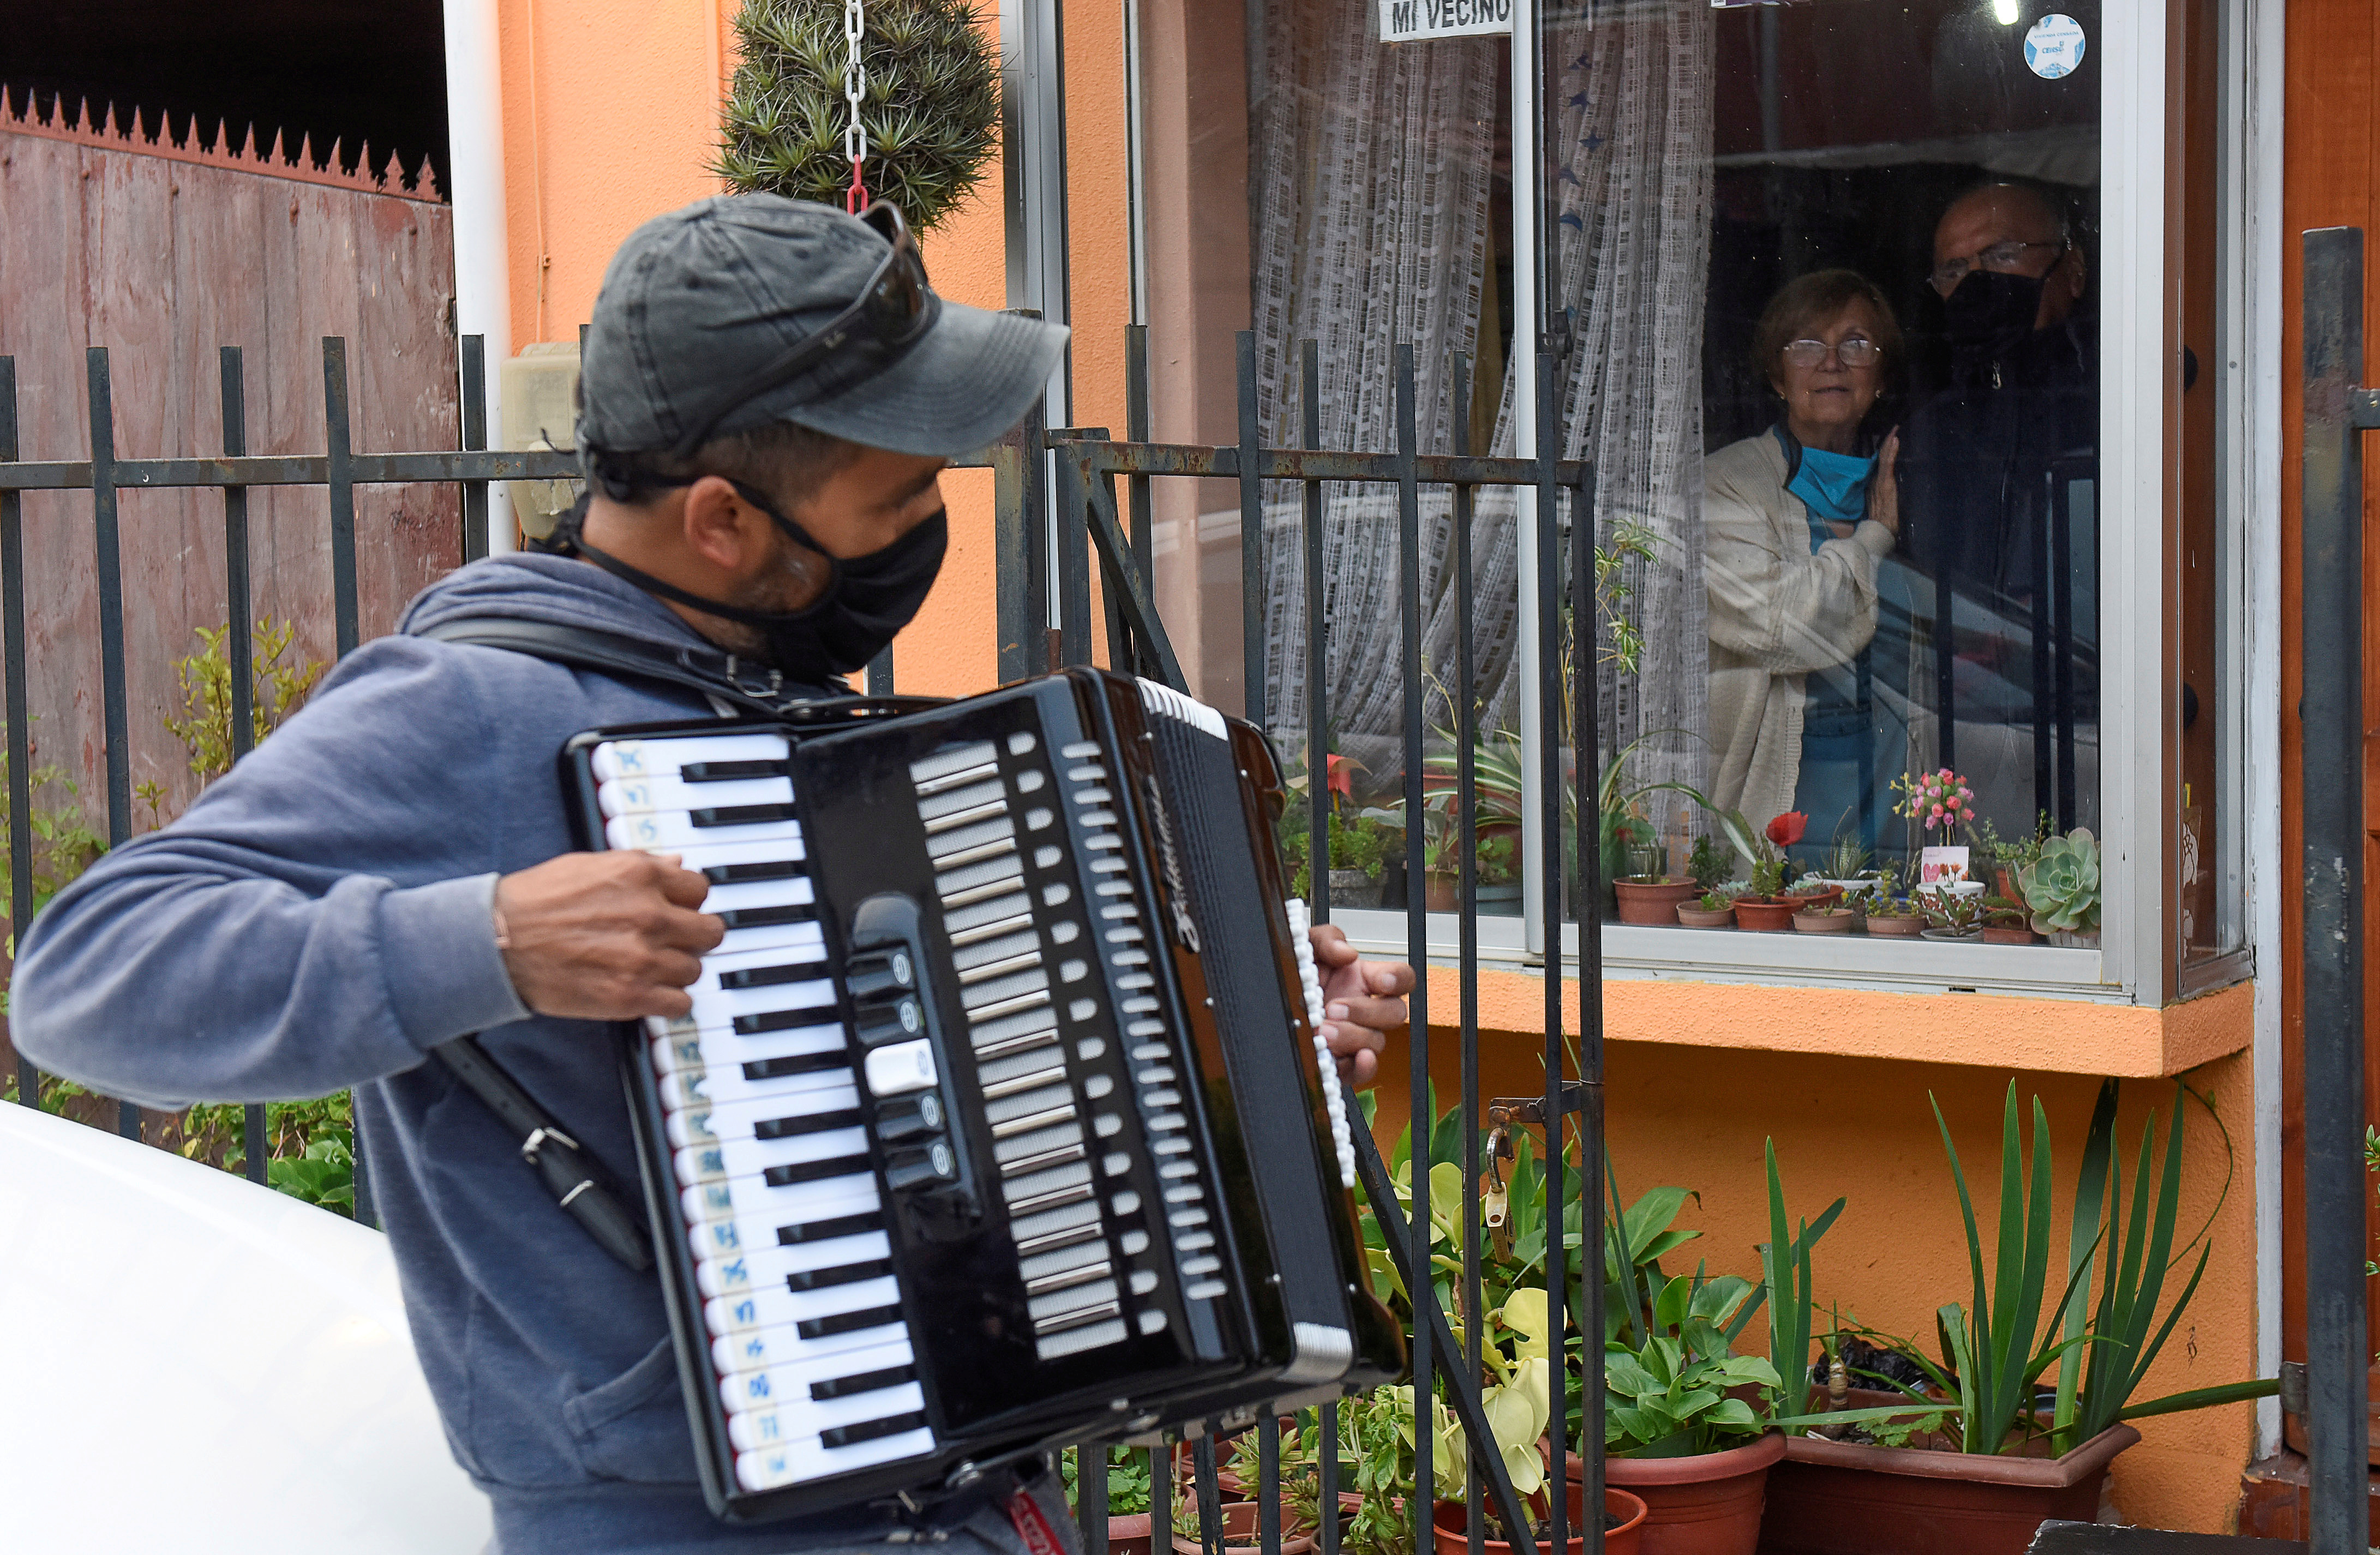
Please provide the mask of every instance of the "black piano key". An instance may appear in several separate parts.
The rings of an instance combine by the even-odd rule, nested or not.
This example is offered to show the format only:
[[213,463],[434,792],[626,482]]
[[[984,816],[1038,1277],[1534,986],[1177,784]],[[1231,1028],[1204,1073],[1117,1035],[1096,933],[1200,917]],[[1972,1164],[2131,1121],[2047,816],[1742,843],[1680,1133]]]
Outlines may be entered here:
[[767,906],[722,910],[717,914],[727,930],[772,926],[808,921],[818,916],[815,904],[787,904]]
[[749,1036],[788,1029],[795,1029],[831,1024],[834,1017],[832,1008],[812,1007],[735,1016],[732,1021],[732,1028],[737,1035]]
[[849,1067],[849,1055],[841,1049],[823,1052],[788,1056],[747,1062],[741,1066],[747,1079],[759,1080],[816,1073]]
[[798,1293],[808,1292],[880,1278],[892,1272],[892,1266],[889,1259],[880,1259],[832,1268],[791,1272],[785,1277],[788,1289]]
[[790,803],[764,804],[696,808],[690,811],[690,820],[693,827],[701,828],[759,824],[793,820],[798,818],[795,807]]
[[823,962],[812,961],[799,964],[749,968],[722,972],[718,985],[723,990],[737,990],[792,983],[815,980],[826,975]]
[[757,759],[686,763],[680,768],[679,774],[684,782],[698,783],[790,776],[790,762],[783,759]]
[[787,1245],[823,1241],[883,1230],[885,1221],[880,1212],[871,1211],[822,1221],[781,1227],[777,1233],[779,1243]]
[[796,1325],[798,1336],[807,1340],[816,1340],[900,1322],[903,1316],[898,1306],[885,1306],[799,1321]]
[[710,883],[719,885],[798,878],[803,872],[800,864],[792,860],[782,860],[711,866],[700,871]]
[[755,1138],[774,1139],[818,1132],[860,1126],[864,1121],[861,1112],[856,1108],[756,1123],[754,1131]]
[[847,1447],[922,1428],[927,1421],[922,1412],[913,1412],[875,1421],[833,1427],[821,1431],[820,1445],[829,1449]]
[[917,1380],[917,1373],[914,1366],[903,1366],[809,1384],[809,1397],[813,1400],[828,1400],[893,1388]]
[[863,1154],[853,1156],[775,1166],[765,1169],[763,1175],[767,1186],[781,1187],[865,1172],[870,1169],[870,1160]]

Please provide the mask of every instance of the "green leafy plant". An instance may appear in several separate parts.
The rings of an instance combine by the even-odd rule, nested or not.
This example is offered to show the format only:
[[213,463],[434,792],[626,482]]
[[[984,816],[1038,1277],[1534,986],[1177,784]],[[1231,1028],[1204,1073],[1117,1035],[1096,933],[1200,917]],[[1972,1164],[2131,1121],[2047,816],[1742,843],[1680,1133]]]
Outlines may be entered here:
[[1716,912],[1727,909],[1732,905],[1735,899],[1733,893],[1722,890],[1714,890],[1706,893],[1699,898],[1696,905],[1702,911]]
[[1723,1451],[1767,1430],[1765,1414],[1729,1391],[1756,1384],[1773,1398],[1782,1391],[1782,1382],[1768,1359],[1731,1355],[1724,1328],[1742,1311],[1755,1287],[1732,1275],[1706,1279],[1680,1274],[1670,1280],[1656,1296],[1649,1314],[1654,1335],[1642,1345],[1606,1343],[1606,1450],[1630,1457],[1670,1457]]
[[[184,701],[183,717],[164,716],[164,726],[186,744],[190,771],[204,784],[229,771],[234,759],[232,672],[228,652],[229,626],[196,628],[200,650],[174,662]],[[297,624],[259,617],[251,627],[250,745],[260,743],[303,705],[329,666],[294,651]],[[157,820],[159,789],[146,784],[153,820]]]
[[[1150,1452],[1113,1443],[1104,1450],[1107,1463],[1107,1506],[1111,1516],[1147,1514],[1151,1509]],[[1069,1509],[1078,1509],[1078,1454],[1093,1449],[1069,1448],[1061,1456],[1061,1473]]]
[[[1361,869],[1369,880],[1379,879],[1391,848],[1402,840],[1399,832],[1366,815],[1343,816],[1334,811],[1328,820],[1331,869]],[[1291,806],[1283,820],[1282,852],[1292,875],[1290,893],[1300,897],[1310,896],[1312,881],[1309,868],[1309,832],[1303,822],[1302,807]]]
[[1688,874],[1705,893],[1713,892],[1730,881],[1733,872],[1733,863],[1729,854],[1718,846],[1707,834],[1694,836],[1688,858]]
[[2021,871],[2018,882],[2031,914],[2035,932],[2096,933],[2100,925],[2101,890],[2101,854],[2098,843],[2088,828],[2078,828],[2062,837],[2053,836],[2043,842],[2038,858]]
[[1960,893],[1945,888],[1923,893],[1916,901],[1928,927],[1961,935],[1970,934],[1981,927],[1988,913],[1983,897],[1973,893]]
[[[2009,1086],[2003,1117],[1999,1211],[1993,1271],[1987,1278],[1973,1203],[1954,1141],[1937,1102],[1934,1107],[1958,1194],[1970,1254],[1972,1303],[1945,1305],[1937,1314],[1943,1365],[1907,1350],[1937,1390],[1958,1406],[1949,1423],[1965,1452],[2020,1452],[2028,1440],[2046,1435],[2053,1453],[2062,1453],[2120,1421],[2271,1396],[2277,1380],[2262,1379],[2196,1389],[2134,1404],[2131,1397],[2193,1297],[2212,1248],[2204,1244],[2185,1286],[2156,1322],[2166,1280],[2180,1260],[2173,1247],[2181,1182],[2183,1088],[2178,1084],[2156,1188],[2150,1192],[2156,1124],[2153,1112],[2143,1130],[2132,1202],[2127,1209],[2113,1141],[2119,1087],[2113,1079],[2103,1085],[2085,1141],[2070,1225],[2066,1286],[2049,1302],[2052,1153],[2045,1108],[2034,1099],[2030,1172],[2022,1151],[2016,1087]],[[2054,1364],[2060,1369],[2055,1404],[2046,1421],[2036,1408],[2038,1380]],[[2095,1302],[2090,1289],[2096,1267],[2106,1270]]]
[[[916,230],[929,230],[952,213],[986,176],[999,144],[1000,62],[996,42],[985,31],[973,0],[868,0],[860,53],[868,79],[860,115],[868,143],[865,179],[873,196],[897,203]],[[747,0],[735,21],[741,52],[723,114],[722,141],[712,168],[738,193],[764,192],[841,206],[854,172],[843,140],[847,110],[843,83],[849,53],[840,0]]]
[[1831,880],[1847,881],[1858,879],[1870,866],[1872,852],[1854,835],[1848,832],[1838,832],[1818,871],[1823,876]]
[[[55,762],[32,767],[28,786],[33,800],[30,810],[32,910],[35,917],[59,891],[78,878],[108,846],[106,839],[84,821],[78,785]],[[15,888],[13,849],[0,844],[0,917],[11,913]],[[0,836],[11,823],[7,755],[4,741],[0,743]],[[12,924],[6,945],[7,954],[14,955],[16,931],[24,926]]]

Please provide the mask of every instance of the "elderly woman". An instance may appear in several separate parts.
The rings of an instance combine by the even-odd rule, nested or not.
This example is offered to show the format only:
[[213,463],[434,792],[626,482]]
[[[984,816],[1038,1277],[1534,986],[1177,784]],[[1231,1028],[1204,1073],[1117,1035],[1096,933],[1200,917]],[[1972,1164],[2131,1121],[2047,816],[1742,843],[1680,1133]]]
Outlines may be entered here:
[[1791,808],[1808,813],[1814,837],[1836,833],[1855,811],[1873,844],[1875,731],[1865,655],[1878,625],[1878,563],[1895,548],[1899,526],[1894,432],[1877,447],[1870,423],[1889,373],[1899,369],[1902,337],[1882,292],[1861,275],[1840,268],[1805,275],[1786,285],[1767,306],[1755,334],[1754,363],[1782,401],[1780,419],[1768,431],[1717,451],[1706,459],[1705,567],[1708,601],[1709,725],[1717,757],[1712,796],[1722,808],[1739,808],[1756,826]]

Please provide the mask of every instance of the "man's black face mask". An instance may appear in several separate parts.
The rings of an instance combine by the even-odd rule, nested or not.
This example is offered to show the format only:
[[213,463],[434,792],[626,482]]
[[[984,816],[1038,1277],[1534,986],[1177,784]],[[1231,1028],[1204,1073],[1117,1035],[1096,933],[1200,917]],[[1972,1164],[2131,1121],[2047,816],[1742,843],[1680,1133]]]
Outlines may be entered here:
[[1961,360],[1995,359],[2010,353],[2032,332],[2038,315],[2046,277],[2034,277],[1976,269],[1964,277],[1945,300],[1947,333],[1955,358]]
[[732,482],[743,499],[767,515],[786,537],[824,560],[830,574],[818,600],[797,612],[763,612],[707,599],[679,589],[590,546],[575,531],[566,538],[582,556],[647,591],[756,629],[764,640],[760,657],[792,682],[817,685],[830,676],[855,673],[876,657],[921,608],[947,553],[947,514],[940,509],[883,549],[856,558],[835,559],[759,489],[740,480]]

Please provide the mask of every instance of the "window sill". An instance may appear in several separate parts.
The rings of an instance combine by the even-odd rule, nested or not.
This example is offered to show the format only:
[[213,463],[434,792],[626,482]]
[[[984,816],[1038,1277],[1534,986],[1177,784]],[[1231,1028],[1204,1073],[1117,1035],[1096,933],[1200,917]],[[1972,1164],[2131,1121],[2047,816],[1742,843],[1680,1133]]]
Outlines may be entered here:
[[[2127,988],[2098,983],[2100,955],[2095,951],[1645,928],[1613,925],[1604,929],[1606,1040],[1794,1052],[2129,1077],[2169,1076],[2246,1047],[2252,1039],[2252,986],[2245,983],[2161,1010],[2133,1006]],[[1479,1022],[1483,1030],[1536,1033],[1544,1029],[1545,990],[1540,962],[1527,954],[1518,917],[1480,920]],[[1429,1014],[1433,1026],[1452,1026],[1458,1018],[1456,921],[1451,914],[1429,914]],[[1342,909],[1332,917],[1366,953],[1402,957],[1407,954],[1403,913]],[[1578,1030],[1574,931],[1565,931],[1564,1025]]]

